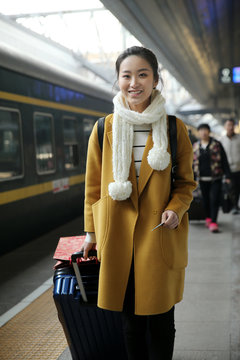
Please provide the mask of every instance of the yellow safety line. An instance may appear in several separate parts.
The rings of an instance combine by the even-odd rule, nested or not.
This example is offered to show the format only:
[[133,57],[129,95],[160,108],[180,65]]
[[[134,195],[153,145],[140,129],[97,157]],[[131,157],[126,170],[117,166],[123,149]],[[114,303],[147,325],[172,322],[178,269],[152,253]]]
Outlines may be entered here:
[[[54,190],[53,185],[53,181],[61,180],[59,179],[53,179],[55,180],[39,184],[28,186],[21,188],[13,190],[11,190],[0,193],[0,205],[27,198],[45,193],[50,192]],[[83,174],[79,174],[81,175],[77,175],[69,177],[69,186],[72,186],[81,183],[83,183],[85,179],[85,175]]]
[[107,114],[103,112],[91,110],[74,106],[57,103],[51,101],[43,100],[26,96],[14,94],[6,92],[0,91],[0,97],[1,99],[14,101],[24,103],[46,107],[52,108],[60,110],[64,110],[77,113],[96,116],[106,116]]

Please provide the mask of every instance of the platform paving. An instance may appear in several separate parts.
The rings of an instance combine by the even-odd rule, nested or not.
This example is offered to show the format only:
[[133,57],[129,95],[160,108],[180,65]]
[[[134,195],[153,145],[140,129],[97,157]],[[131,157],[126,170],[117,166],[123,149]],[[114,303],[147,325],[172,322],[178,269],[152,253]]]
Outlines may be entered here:
[[[174,356],[173,360],[240,360],[240,215],[224,214],[220,213],[219,222],[221,233],[212,235],[202,222],[191,222],[189,237],[189,264],[186,270],[186,277],[184,297],[183,301],[176,305],[176,336]],[[54,263],[52,256],[59,237],[63,236],[80,234],[82,227],[82,219],[78,218],[30,243],[23,246],[15,251],[0,257],[0,314],[6,312],[27,296],[53,275],[52,267]],[[71,355],[67,347],[57,360],[71,360]]]

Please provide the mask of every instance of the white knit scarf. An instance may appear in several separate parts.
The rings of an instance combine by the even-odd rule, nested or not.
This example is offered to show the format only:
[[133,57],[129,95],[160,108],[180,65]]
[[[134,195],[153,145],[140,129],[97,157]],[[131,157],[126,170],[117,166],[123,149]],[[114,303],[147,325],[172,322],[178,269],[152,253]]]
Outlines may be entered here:
[[113,166],[113,174],[114,182],[110,183],[108,187],[109,193],[113,200],[125,200],[130,197],[132,190],[132,183],[128,180],[130,167],[132,159],[132,151],[133,143],[134,125],[151,124],[152,128],[153,148],[149,151],[147,159],[151,168],[155,170],[164,170],[170,164],[170,155],[167,151],[168,143],[166,114],[164,106],[165,100],[158,90],[153,90],[151,100],[151,104],[141,113],[134,111],[130,109],[127,102],[120,91],[113,99],[114,106],[113,125],[113,137],[112,141],[113,145],[113,156],[112,160]]

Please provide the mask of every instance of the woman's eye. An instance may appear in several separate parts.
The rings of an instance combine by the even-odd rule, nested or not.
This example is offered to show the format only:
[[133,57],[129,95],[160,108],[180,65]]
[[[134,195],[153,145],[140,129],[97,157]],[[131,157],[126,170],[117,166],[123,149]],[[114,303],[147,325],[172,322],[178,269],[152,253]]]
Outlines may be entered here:
[[141,77],[146,77],[148,75],[146,73],[142,73],[138,75]]
[[127,79],[131,77],[128,75],[124,75],[121,77],[126,78],[127,78]]

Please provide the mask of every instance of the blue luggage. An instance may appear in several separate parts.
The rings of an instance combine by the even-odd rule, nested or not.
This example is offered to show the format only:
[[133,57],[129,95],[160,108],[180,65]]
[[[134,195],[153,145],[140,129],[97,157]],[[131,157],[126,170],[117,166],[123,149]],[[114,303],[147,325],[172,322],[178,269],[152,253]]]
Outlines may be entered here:
[[98,279],[100,264],[96,259],[77,263],[77,258],[82,256],[82,252],[72,256],[72,261],[73,267],[69,265],[61,267],[56,269],[54,275],[54,283],[53,296],[58,313],[58,316],[63,328],[71,353],[73,360],[125,360],[127,359],[122,328],[122,324],[121,313],[101,309],[96,306],[97,299]]

